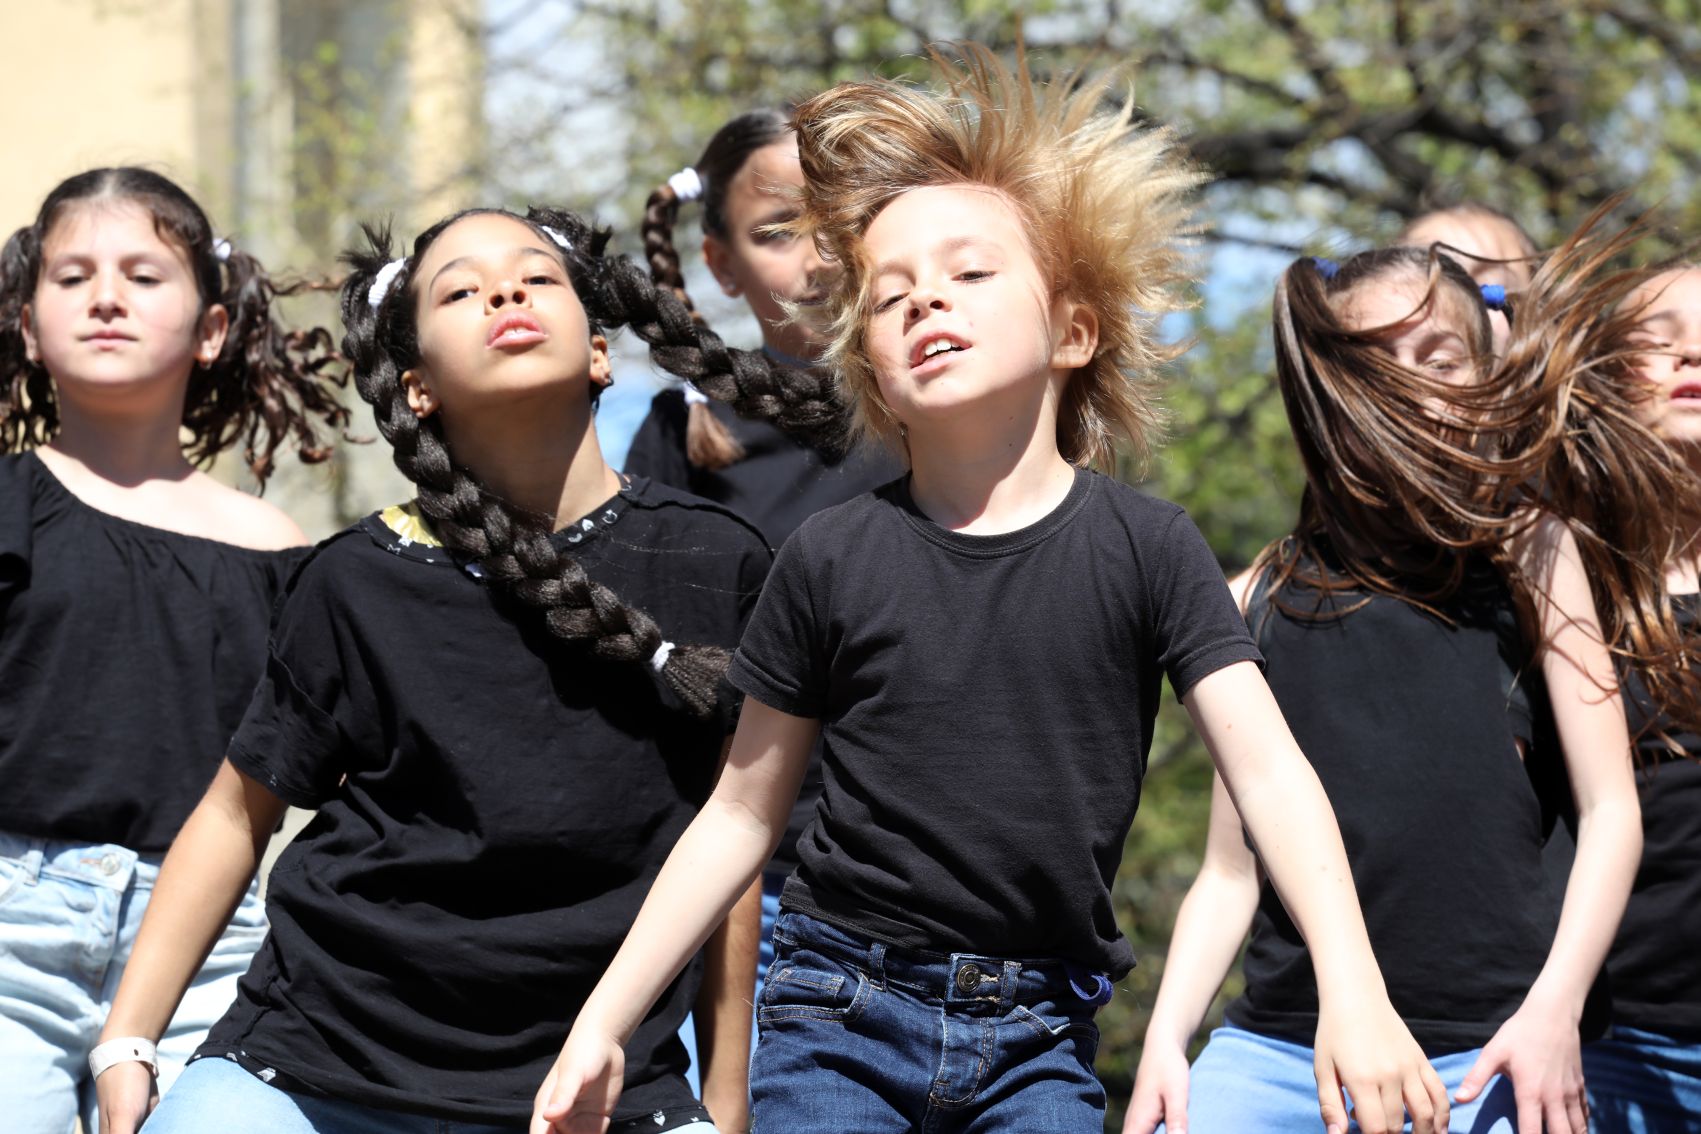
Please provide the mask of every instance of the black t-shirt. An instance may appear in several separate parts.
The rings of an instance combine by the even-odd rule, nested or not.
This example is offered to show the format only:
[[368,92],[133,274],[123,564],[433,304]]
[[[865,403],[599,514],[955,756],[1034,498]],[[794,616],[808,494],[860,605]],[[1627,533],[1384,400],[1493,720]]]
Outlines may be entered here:
[[34,453],[0,456],[0,829],[43,838],[118,844],[144,853],[165,851],[208,785],[264,668],[266,631],[272,606],[290,571],[308,550],[260,551],[160,529],[100,512],[65,488]]
[[1133,952],[1114,921],[1110,890],[1135,813],[1164,672],[1180,695],[1220,667],[1259,658],[1213,557],[1184,511],[1096,473],[1080,470],[1067,497],[1052,513],[1027,528],[1001,535],[969,536],[936,526],[915,507],[903,480],[810,519],[784,546],[732,667],[733,684],[768,706],[823,722],[825,785],[816,818],[799,844],[801,865],[786,886],[782,904],[890,944],[935,952],[968,951],[1015,958],[1063,958],[1119,977],[1133,965]]
[[[1313,589],[1291,583],[1272,596],[1256,588],[1249,612],[1273,692],[1298,743],[1316,770],[1339,823],[1369,935],[1392,1004],[1424,1049],[1432,1054],[1480,1047],[1517,1010],[1544,963],[1557,927],[1558,908],[1542,866],[1542,809],[1517,746],[1534,735],[1530,704],[1546,705],[1522,635],[1504,582],[1487,563],[1477,565],[1461,594],[1440,607],[1451,623],[1394,598],[1378,595],[1347,613],[1364,596],[1349,594],[1324,602]],[[1311,955],[1272,887],[1265,882],[1244,961],[1245,993],[1226,1012],[1240,1026],[1310,1044],[1317,1026],[1318,996]]]
[[[709,791],[732,713],[708,722],[688,715],[645,667],[597,661],[585,648],[550,640],[530,611],[508,617],[509,606],[433,542],[412,513],[393,508],[328,540],[294,579],[273,631],[269,668],[231,747],[231,763],[287,801],[319,812],[276,862],[267,893],[271,932],[201,1054],[232,1054],[284,1085],[368,1105],[471,1121],[523,1120],[581,1005],[618,949],[663,861]],[[594,578],[651,615],[673,642],[735,645],[771,559],[758,533],[723,509],[637,478],[630,488],[556,536]],[[696,991],[696,966],[666,991],[629,1044],[621,1117],[691,1103],[677,1033]]]
[[[774,548],[779,548],[805,519],[821,510],[851,500],[902,475],[902,465],[890,454],[873,446],[859,449],[841,461],[831,462],[771,424],[743,419],[725,403],[707,402],[710,411],[742,446],[746,457],[725,469],[707,471],[688,462],[685,443],[688,409],[681,389],[668,389],[655,396],[650,411],[632,440],[625,469],[725,505],[754,523]],[[796,866],[796,842],[812,818],[821,789],[820,758],[817,749],[794,807],[790,823],[769,870],[784,873]]]
[[[1607,962],[1615,1023],[1693,1042],[1701,1040],[1701,762],[1701,737],[1680,730],[1670,737],[1685,754],[1672,753],[1656,735],[1642,739],[1637,777],[1644,829],[1643,853],[1626,912]],[[1642,682],[1631,674],[1625,681],[1626,705],[1633,737],[1651,720],[1670,725],[1669,719],[1653,705]],[[1674,596],[1681,625],[1691,636],[1696,632],[1701,594]]]

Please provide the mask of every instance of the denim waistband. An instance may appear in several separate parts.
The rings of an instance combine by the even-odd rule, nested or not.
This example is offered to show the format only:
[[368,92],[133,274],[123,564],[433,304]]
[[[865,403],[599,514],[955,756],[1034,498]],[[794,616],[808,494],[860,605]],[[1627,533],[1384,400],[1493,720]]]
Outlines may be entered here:
[[90,844],[72,841],[54,840],[0,831],[0,859],[12,860],[22,867],[25,884],[35,884],[43,875],[72,879],[90,885],[122,892],[135,882],[151,886],[164,854],[143,854],[115,844]]
[[1003,1009],[1044,1000],[1074,998],[1094,1005],[1108,1001],[1111,988],[1107,976],[1059,959],[1018,959],[966,952],[937,953],[888,945],[796,911],[782,911],[774,926],[774,941],[820,952],[866,972],[876,983],[896,985],[945,1004],[996,1005]]

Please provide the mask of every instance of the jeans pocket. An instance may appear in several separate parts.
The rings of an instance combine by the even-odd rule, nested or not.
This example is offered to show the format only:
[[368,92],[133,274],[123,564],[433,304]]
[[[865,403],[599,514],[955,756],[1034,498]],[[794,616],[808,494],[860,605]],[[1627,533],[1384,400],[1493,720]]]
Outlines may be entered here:
[[780,956],[771,967],[758,1010],[758,1020],[766,1024],[786,1019],[812,1019],[847,1022],[860,1016],[872,988],[863,975],[817,954],[800,951],[796,954]]
[[1011,1020],[1032,1031],[1036,1038],[1056,1043],[1073,1041],[1084,1062],[1090,1065],[1095,1059],[1100,1040],[1099,1030],[1093,1018],[1096,1012],[1092,1006],[1083,1002],[1078,1005],[1054,1001],[1042,1001],[1029,1005],[1016,1005],[1009,1016]]

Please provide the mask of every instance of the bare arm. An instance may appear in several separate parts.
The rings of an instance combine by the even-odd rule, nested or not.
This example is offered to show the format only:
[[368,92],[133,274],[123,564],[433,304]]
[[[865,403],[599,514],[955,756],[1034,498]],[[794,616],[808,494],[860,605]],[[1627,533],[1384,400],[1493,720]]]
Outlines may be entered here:
[[602,1134],[620,1092],[624,1060],[622,1049],[657,998],[755,880],[782,837],[820,725],[816,720],[792,716],[747,698],[726,767],[710,799],[671,852],[622,947],[582,1009],[556,1063],[537,1094],[532,1127],[534,1134],[551,1132]]
[[[164,1033],[185,992],[230,919],[253,878],[268,842],[286,808],[284,802],[224,761],[207,792],[180,831],[164,862],[101,1038],[140,1037],[155,1041]],[[121,1063],[107,1070],[97,1082],[104,1134],[130,1134],[146,1115],[153,1081],[140,1063]]]
[[727,919],[705,945],[705,976],[693,1011],[699,1057],[703,1100],[721,1134],[742,1134],[749,1129],[749,1064],[755,979],[760,938],[762,889],[759,878],[740,898]]
[[1536,591],[1542,645],[1540,659],[1579,816],[1577,846],[1557,931],[1542,970],[1516,1014],[1497,1032],[1462,1085],[1459,1098],[1473,1099],[1494,1073],[1504,1071],[1513,1082],[1522,1134],[1547,1130],[1587,1134],[1578,1030],[1587,993],[1606,957],[1628,899],[1643,844],[1640,811],[1633,778],[1628,729],[1611,656],[1603,641],[1591,592],[1573,536],[1561,520],[1548,516],[1512,546],[1515,556]]
[[[712,1115],[717,1129],[725,1134],[741,1134],[748,1129],[748,1078],[756,963],[760,941],[762,883],[758,879],[741,897],[724,923],[709,938],[704,949],[704,976],[692,1011],[704,1103]],[[731,737],[723,747],[721,763],[723,770],[731,744]]]
[[1400,1130],[1404,1111],[1411,1113],[1416,1134],[1446,1128],[1447,1101],[1440,1081],[1390,1004],[1371,949],[1337,822],[1316,774],[1298,748],[1263,677],[1250,661],[1220,669],[1197,683],[1184,700],[1280,898],[1305,939],[1316,972],[1320,1009],[1315,1054],[1321,1108],[1326,1126],[1347,1130],[1343,1086],[1354,1099],[1354,1115],[1366,1134]]
[[1187,1046],[1200,1025],[1250,929],[1258,902],[1260,885],[1256,860],[1245,841],[1242,824],[1220,776],[1214,776],[1207,843],[1201,868],[1180,909],[1165,960],[1162,981],[1146,1033],[1132,1101],[1124,1125],[1124,1134],[1150,1134],[1161,1121],[1172,1134],[1185,1134],[1188,1073]]

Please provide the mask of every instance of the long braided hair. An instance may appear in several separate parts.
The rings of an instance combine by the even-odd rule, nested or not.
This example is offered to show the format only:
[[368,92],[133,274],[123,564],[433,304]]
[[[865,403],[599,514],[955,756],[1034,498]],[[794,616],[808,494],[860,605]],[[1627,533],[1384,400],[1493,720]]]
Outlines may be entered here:
[[[345,354],[353,364],[358,392],[373,407],[379,430],[392,446],[397,468],[417,487],[419,506],[448,548],[479,565],[484,575],[525,608],[537,613],[552,636],[583,646],[600,659],[647,667],[698,716],[712,715],[729,658],[720,647],[669,644],[654,619],[590,578],[579,562],[555,548],[549,519],[519,510],[486,490],[451,454],[435,417],[418,419],[408,405],[401,375],[420,361],[413,272],[434,241],[458,220],[474,214],[510,215],[536,229],[547,249],[558,249],[594,333],[625,325],[650,346],[657,363],[703,386],[738,393],[773,418],[824,436],[843,431],[842,412],[831,399],[787,399],[773,390],[773,365],[761,353],[729,349],[711,332],[697,327],[679,300],[626,258],[603,255],[608,236],[567,211],[534,207],[524,217],[494,209],[469,210],[452,215],[421,233],[376,307],[368,301],[375,278],[394,258],[388,229],[367,227],[368,247],[345,256],[352,269],[342,291]],[[561,249],[547,230],[563,235],[569,247]]]
[[347,384],[327,329],[286,330],[273,316],[274,300],[309,289],[307,282],[284,284],[272,279],[257,258],[217,237],[204,211],[182,188],[158,173],[134,166],[92,169],[63,181],[47,196],[33,224],[16,230],[0,251],[0,451],[10,452],[47,443],[59,430],[59,410],[52,378],[44,367],[28,358],[21,328],[21,311],[32,300],[42,268],[41,251],[53,227],[77,204],[106,200],[133,202],[148,210],[159,234],[182,249],[194,275],[202,310],[221,304],[229,315],[229,330],[218,358],[190,371],[183,412],[186,458],[201,467],[240,440],[247,465],[262,487],[273,468],[276,450],[291,442],[304,463],[323,461],[332,450],[320,437],[322,428],[340,431],[350,419],[333,386]]
[[[726,210],[727,188],[751,156],[760,150],[793,137],[789,115],[778,109],[762,108],[737,115],[717,130],[691,169],[697,175],[701,205],[701,222],[705,234],[724,239],[728,233]],[[641,229],[645,255],[653,281],[670,288],[698,321],[703,322],[689,295],[673,233],[683,200],[673,178],[653,189],[645,205]],[[728,467],[745,457],[743,448],[705,402],[688,400],[686,454],[691,465],[712,471]]]

